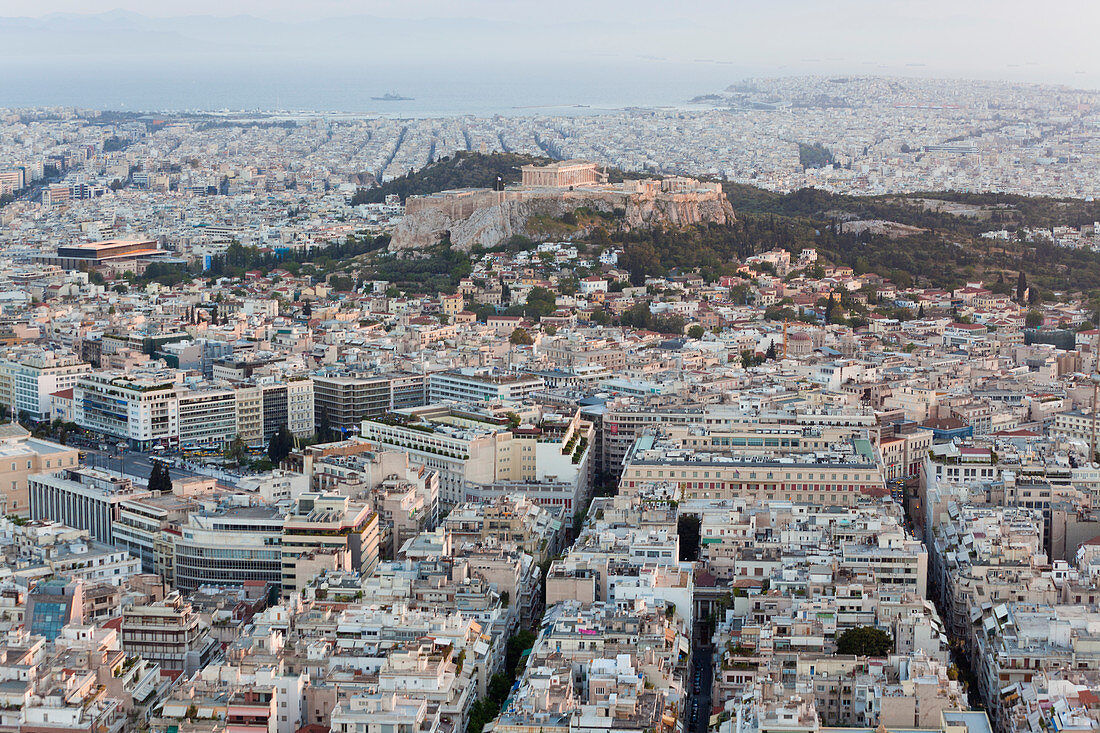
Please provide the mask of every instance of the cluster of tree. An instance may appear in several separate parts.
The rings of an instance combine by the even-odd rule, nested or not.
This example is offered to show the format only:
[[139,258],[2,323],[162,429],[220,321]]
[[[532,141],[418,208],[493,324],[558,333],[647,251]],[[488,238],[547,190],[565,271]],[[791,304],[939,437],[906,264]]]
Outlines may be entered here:
[[626,327],[649,330],[659,333],[668,334],[683,335],[685,330],[686,322],[682,315],[652,315],[648,302],[639,302],[622,313],[618,320],[619,324]]
[[875,627],[864,626],[847,629],[837,638],[837,653],[843,655],[853,655],[869,657],[885,657],[893,651],[894,645],[893,640],[888,633]]
[[478,699],[472,704],[469,715],[466,733],[481,733],[484,727],[497,716],[520,670],[519,665],[524,653],[532,647],[536,638],[533,632],[525,629],[518,632],[509,639],[506,648],[505,669],[503,673],[496,673],[489,680],[486,697]]
[[531,164],[545,164],[551,162],[550,158],[522,154],[506,153],[485,154],[458,150],[453,156],[446,156],[416,171],[411,170],[406,174],[374,187],[357,191],[352,200],[353,205],[365,203],[382,203],[387,195],[396,194],[404,201],[410,196],[428,194],[456,188],[492,188],[499,178],[505,183],[517,183],[520,179],[520,166]]
[[170,493],[173,488],[173,484],[168,467],[163,461],[154,460],[148,482],[148,487],[150,491],[165,493]]
[[523,310],[523,314],[530,317],[542,318],[551,314],[557,309],[556,302],[557,295],[553,291],[541,286],[536,286],[531,288],[528,292]]
[[529,345],[533,344],[533,338],[527,330],[516,327],[510,335],[509,342],[513,345]]
[[241,245],[235,242],[230,244],[224,253],[214,256],[208,269],[204,271],[200,264],[188,264],[150,263],[141,275],[130,274],[127,279],[133,284],[142,285],[154,282],[170,287],[200,276],[227,277],[243,277],[246,272],[253,270],[264,272],[277,268],[285,269],[293,274],[297,273],[305,263],[310,263],[319,273],[325,273],[352,257],[386,248],[389,241],[388,234],[377,237],[358,237],[350,236],[344,240],[321,247],[280,252]]
[[469,257],[466,253],[452,248],[446,237],[439,245],[419,252],[417,257],[400,258],[394,257],[381,258],[367,266],[367,270],[374,278],[391,281],[398,288],[410,293],[429,293],[452,292],[456,289],[460,280],[469,275],[472,269]]
[[288,426],[284,425],[270,437],[267,449],[268,458],[273,465],[277,466],[294,450],[294,437],[289,430]]
[[[824,262],[850,266],[858,274],[874,272],[902,286],[937,287],[951,290],[973,280],[993,281],[995,273],[1027,271],[1032,282],[1030,298],[1039,299],[1042,292],[1057,290],[1100,291],[1100,254],[1082,249],[1058,247],[1049,242],[991,243],[970,233],[974,225],[959,217],[922,211],[908,222],[903,214],[917,210],[912,206],[877,203],[871,209],[895,208],[895,215],[868,212],[863,199],[807,190],[772,199],[771,209],[790,204],[791,210],[817,212],[792,214],[739,212],[736,222],[680,228],[639,229],[612,234],[612,239],[624,249],[619,264],[629,272],[632,284],[642,284],[647,276],[663,276],[672,272],[698,269],[707,280],[735,273],[733,262],[767,249],[782,248],[796,254],[803,248],[815,248]],[[845,231],[833,214],[822,214],[822,205],[853,212],[851,216],[888,219],[914,225],[927,216],[937,220],[937,225],[895,240],[885,234]],[[948,219],[959,223],[952,227],[939,225]],[[847,210],[845,201],[856,201],[856,206]]]
[[267,271],[279,267],[293,271],[291,265],[311,262],[318,270],[327,271],[335,263],[341,263],[349,258],[383,249],[388,245],[389,239],[385,234],[378,237],[358,237],[350,236],[344,240],[321,247],[280,252],[244,246],[235,242],[228,246],[225,253],[213,257],[208,274],[215,276],[239,277],[249,270]]
[[677,532],[680,543],[679,557],[680,561],[692,562],[698,559],[701,537],[700,533],[701,519],[698,515],[680,514],[677,520]]
[[800,164],[804,169],[811,168],[821,168],[834,162],[834,157],[830,150],[820,143],[807,144],[803,143],[798,143]]

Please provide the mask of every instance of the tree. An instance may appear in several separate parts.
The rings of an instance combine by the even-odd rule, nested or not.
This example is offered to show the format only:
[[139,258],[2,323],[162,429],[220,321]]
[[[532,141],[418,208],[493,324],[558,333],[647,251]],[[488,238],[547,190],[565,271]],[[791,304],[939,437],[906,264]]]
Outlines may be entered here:
[[165,493],[169,493],[173,490],[173,485],[169,470],[163,461],[154,461],[148,482],[148,487],[150,491]]
[[777,358],[777,354],[774,341],[770,342],[767,350],[765,354],[765,360],[773,360]]
[[290,454],[294,446],[294,438],[285,424],[271,436],[268,445],[268,456],[272,464],[278,465]]
[[1016,298],[1019,302],[1023,302],[1025,300],[1027,289],[1027,282],[1025,273],[1021,270],[1018,275],[1018,278],[1016,292]]
[[529,345],[533,344],[533,339],[529,333],[525,329],[517,327],[511,334],[508,341],[513,345]]
[[635,304],[620,315],[620,322],[623,326],[644,329],[648,329],[652,321],[652,316],[648,303],[640,302]]
[[506,647],[505,672],[508,677],[515,677],[518,670],[519,662],[524,652],[532,647],[536,639],[536,635],[531,631],[525,629],[517,633],[508,640]]
[[705,330],[703,326],[699,324],[694,324],[688,328],[687,334],[689,338],[697,340],[702,338],[705,332]]
[[527,293],[526,304],[524,311],[525,315],[541,318],[552,313],[556,310],[556,295],[546,288],[539,286],[535,286]]
[[312,307],[310,302],[306,301],[303,305],[302,310],[303,317],[309,320],[312,316]]
[[837,654],[871,657],[886,657],[893,649],[893,640],[889,634],[874,627],[865,626],[848,629],[841,634],[837,641]]
[[243,466],[248,457],[248,447],[242,437],[238,434],[229,445],[225,453],[225,457],[235,461],[238,467]]
[[1028,311],[1025,317],[1025,326],[1028,328],[1037,328],[1042,325],[1044,318],[1043,314],[1039,311],[1033,309]]

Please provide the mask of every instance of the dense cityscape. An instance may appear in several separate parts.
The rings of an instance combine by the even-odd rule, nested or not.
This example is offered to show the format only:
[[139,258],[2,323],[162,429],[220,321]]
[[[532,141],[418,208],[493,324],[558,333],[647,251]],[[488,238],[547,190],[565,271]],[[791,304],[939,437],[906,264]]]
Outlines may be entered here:
[[[0,732],[321,733],[1034,733],[1100,729],[1100,464],[1097,442],[1100,330],[1099,93],[1052,86],[851,76],[749,79],[681,106],[552,116],[403,118],[288,113],[148,114],[53,108],[0,110]],[[918,252],[958,258],[925,267]]]

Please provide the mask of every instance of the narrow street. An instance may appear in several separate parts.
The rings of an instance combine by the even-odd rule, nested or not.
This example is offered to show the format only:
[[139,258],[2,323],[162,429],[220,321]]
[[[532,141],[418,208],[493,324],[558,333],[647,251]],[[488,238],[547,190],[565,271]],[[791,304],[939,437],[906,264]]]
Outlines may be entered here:
[[713,648],[710,638],[709,624],[697,622],[693,644],[693,663],[691,704],[688,720],[688,732],[693,733],[704,733],[708,730],[711,705],[713,666]]

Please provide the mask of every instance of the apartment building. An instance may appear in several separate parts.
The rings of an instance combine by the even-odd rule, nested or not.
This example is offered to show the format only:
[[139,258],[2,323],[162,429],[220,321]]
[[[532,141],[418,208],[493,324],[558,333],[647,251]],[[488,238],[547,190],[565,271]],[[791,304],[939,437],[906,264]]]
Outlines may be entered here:
[[638,439],[632,452],[627,457],[619,485],[621,493],[628,495],[643,494],[688,499],[732,500],[741,497],[752,497],[758,500],[784,498],[797,502],[849,506],[857,504],[865,495],[883,491],[882,471],[866,440],[864,450],[841,454],[818,453],[805,455],[771,456],[726,455],[714,453],[696,453],[673,442],[661,442],[651,434]]
[[591,424],[580,419],[579,411],[569,415],[543,414],[540,427],[533,425],[514,426],[505,418],[479,408],[434,404],[421,408],[398,411],[394,421],[365,420],[361,429],[362,438],[392,449],[406,451],[413,462],[440,472],[440,500],[450,506],[466,501],[487,498],[476,493],[496,484],[509,484],[501,493],[522,492],[522,484],[554,483],[563,485],[567,490],[552,499],[554,504],[572,509],[588,491],[591,449],[594,433]]
[[543,378],[533,375],[515,375],[499,373],[489,369],[479,369],[469,368],[455,371],[437,372],[429,376],[428,397],[429,403],[448,402],[456,402],[466,404],[482,402],[491,403],[520,401],[545,387]]
[[353,502],[349,497],[332,494],[306,493],[297,498],[290,513],[285,518],[281,534],[282,588],[284,597],[301,589],[319,572],[333,570],[346,570],[367,574],[379,563],[379,518],[368,503]]
[[164,673],[174,678],[189,676],[209,663],[218,651],[218,642],[202,627],[198,616],[178,592],[172,592],[163,601],[151,604],[133,606],[123,611],[120,629],[120,639],[123,651],[129,656],[139,656],[147,661],[158,664]]
[[[175,403],[177,415],[178,443],[181,448],[220,446],[230,443],[240,432],[238,421],[237,391],[230,388],[199,387],[194,389],[177,390]],[[249,429],[254,431],[262,416],[262,401],[249,394],[245,399],[245,411],[250,421]],[[262,434],[257,442],[262,443]]]
[[24,414],[34,421],[50,420],[52,411],[52,394],[74,387],[79,378],[90,372],[91,366],[83,362],[74,355],[35,349],[14,351],[0,360],[0,403],[8,407],[16,415]]
[[82,427],[142,449],[163,445],[187,448],[225,446],[239,434],[251,445],[263,445],[266,439],[286,425],[297,435],[308,435],[313,433],[313,382],[307,379],[260,385],[220,385],[208,382],[184,383],[182,371],[148,368],[125,373],[105,372],[85,375],[77,381],[72,398],[74,420]]

